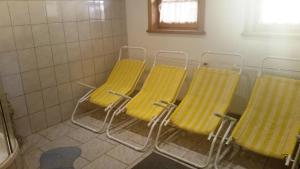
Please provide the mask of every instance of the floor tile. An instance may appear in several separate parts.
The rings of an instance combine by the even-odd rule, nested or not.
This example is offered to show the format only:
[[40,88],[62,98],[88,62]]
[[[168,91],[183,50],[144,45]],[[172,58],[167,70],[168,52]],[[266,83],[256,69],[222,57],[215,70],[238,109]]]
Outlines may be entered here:
[[131,164],[132,163],[144,154],[140,152],[139,152],[125,146],[121,145],[119,145],[107,153],[109,155],[127,164]]
[[94,161],[90,164],[83,168],[84,169],[125,169],[127,166],[121,162],[115,159],[114,159],[111,157],[105,155],[103,156],[98,159]]
[[40,132],[38,133],[41,135],[51,140],[56,140],[54,139],[60,138],[67,135],[68,134],[74,130],[75,130],[75,129],[69,126],[62,123],[59,124],[54,126],[53,126],[47,129]]
[[44,137],[39,135],[40,134],[34,134],[32,135],[31,135],[27,137],[23,140],[23,143],[21,149],[22,154],[29,152],[36,149],[37,148],[41,147],[41,146],[50,142],[49,140]]
[[81,143],[80,142],[65,136],[50,142],[42,146],[41,145],[41,150],[45,151],[56,148],[60,147],[77,146],[81,145]]
[[95,138],[80,146],[82,152],[81,156],[90,161],[94,160],[110,150],[115,146],[109,143],[96,138]]
[[34,150],[25,154],[24,157],[24,163],[29,167],[27,168],[34,169],[38,169],[40,165],[40,158],[43,152],[41,150],[37,149]]
[[83,143],[85,143],[92,139],[93,138],[97,137],[97,134],[92,132],[85,129],[79,128],[81,129],[77,129],[69,133],[68,136],[74,139]]
[[76,159],[74,163],[74,168],[77,169],[81,169],[90,163],[89,161],[84,159],[80,157]]

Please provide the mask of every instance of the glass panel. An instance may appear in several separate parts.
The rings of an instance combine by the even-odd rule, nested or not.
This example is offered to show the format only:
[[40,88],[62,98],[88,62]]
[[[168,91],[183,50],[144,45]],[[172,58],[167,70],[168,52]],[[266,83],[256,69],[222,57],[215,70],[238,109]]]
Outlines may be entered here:
[[160,5],[160,22],[163,23],[178,23],[182,24],[187,23],[195,23],[197,22],[198,14],[198,0],[162,0],[161,4]]

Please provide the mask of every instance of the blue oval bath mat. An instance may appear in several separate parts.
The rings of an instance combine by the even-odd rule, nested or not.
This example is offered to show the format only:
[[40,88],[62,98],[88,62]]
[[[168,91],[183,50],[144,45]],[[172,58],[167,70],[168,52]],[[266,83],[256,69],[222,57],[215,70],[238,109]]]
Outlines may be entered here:
[[74,169],[73,164],[76,159],[80,156],[81,152],[81,150],[77,147],[61,147],[63,148],[58,148],[50,150],[47,151],[43,153],[40,159],[40,168],[43,169]]

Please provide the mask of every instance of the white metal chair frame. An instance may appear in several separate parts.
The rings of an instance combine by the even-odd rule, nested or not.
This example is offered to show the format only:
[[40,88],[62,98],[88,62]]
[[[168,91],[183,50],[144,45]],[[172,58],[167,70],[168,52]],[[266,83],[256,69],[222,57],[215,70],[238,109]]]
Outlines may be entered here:
[[[106,115],[104,119],[103,124],[100,128],[95,128],[82,123],[81,123],[75,119],[75,116],[77,112],[79,105],[89,100],[91,93],[95,91],[97,88],[93,86],[79,82],[78,84],[82,86],[91,89],[78,100],[71,117],[71,121],[75,124],[81,127],[96,133],[101,133],[105,132],[107,121],[113,109],[115,109],[117,105],[121,103],[125,100],[123,96],[117,101],[104,108],[104,110],[106,113]],[[120,48],[119,53],[118,61],[120,61],[123,55],[122,56],[122,51],[125,49],[139,50],[143,52],[143,62],[147,61],[146,60],[147,51],[146,49],[142,47],[124,46]],[[91,113],[96,111],[100,109],[98,108],[97,108],[85,113]]]
[[[209,165],[210,162],[215,148],[215,145],[217,141],[221,136],[221,131],[226,127],[225,125],[230,121],[231,117],[226,118],[221,122],[219,126],[216,130],[209,134],[208,139],[210,142],[211,140],[211,146],[208,155],[208,157],[205,162],[201,164],[193,162],[189,160],[169,152],[160,147],[159,146],[159,139],[161,135],[162,129],[163,127],[168,125],[170,121],[171,114],[174,112],[170,110],[163,120],[159,127],[159,128],[155,142],[155,146],[156,150],[162,153],[172,157],[176,159],[177,160],[184,162],[193,166],[197,168],[203,168]],[[232,53],[215,52],[211,52],[207,51],[209,52],[204,52],[201,57],[201,62],[198,67],[198,68],[202,66],[204,64],[204,60],[203,62],[205,56],[215,54],[215,55],[230,56],[239,57],[240,62],[239,71],[239,75],[242,72],[243,58],[241,55]],[[226,129],[226,133],[230,131],[233,126],[231,125]],[[219,117],[221,115],[215,114]],[[174,134],[170,136],[174,137]],[[233,66],[236,67],[236,65]]]
[[[127,111],[125,110],[127,105],[127,104],[132,98],[128,96],[123,96],[126,100],[119,106],[117,110],[115,110],[111,118],[107,128],[106,131],[107,137],[124,145],[134,149],[137,151],[145,151],[149,143],[152,134],[155,127],[158,122],[160,122],[163,117],[170,112],[176,107],[173,103],[169,103],[165,101],[161,100],[158,101],[154,103],[153,104],[164,108],[162,112],[157,116],[153,117],[151,121],[148,122],[147,126],[150,127],[146,140],[142,146],[129,143],[116,137],[111,135],[110,128],[111,125],[115,117],[119,115],[121,113]],[[187,53],[180,51],[173,51],[161,50],[156,54],[154,62],[152,68],[157,64],[157,59],[160,55],[164,53],[175,54],[183,55],[185,59],[185,65],[184,69],[186,70],[187,68],[189,57]],[[121,95],[115,92],[111,92],[112,94],[119,95]]]
[[[228,126],[229,131],[225,133],[224,134],[218,148],[216,156],[214,162],[214,168],[216,169],[220,168],[218,166],[220,161],[222,160],[225,155],[229,153],[231,147],[229,145],[233,146],[231,134],[232,130],[235,125],[237,121],[238,120],[234,118],[226,115],[221,117],[222,119],[227,121],[228,123],[229,121],[229,128]],[[297,162],[300,166],[299,162],[300,160],[300,132],[297,138],[298,142],[298,148],[295,153],[293,159],[292,155],[288,155],[286,158],[285,166],[289,166],[291,162],[292,164],[292,165],[291,169],[296,169],[297,165]],[[265,68],[265,64],[267,60],[278,60],[291,61],[300,62],[300,60],[299,59],[291,58],[268,57],[265,57],[262,62],[260,70],[258,74],[258,76],[261,76],[262,75]],[[286,70],[287,69],[271,68],[273,69],[281,71],[298,72],[300,71],[295,71],[290,69]],[[224,145],[228,146],[222,153],[222,150]]]

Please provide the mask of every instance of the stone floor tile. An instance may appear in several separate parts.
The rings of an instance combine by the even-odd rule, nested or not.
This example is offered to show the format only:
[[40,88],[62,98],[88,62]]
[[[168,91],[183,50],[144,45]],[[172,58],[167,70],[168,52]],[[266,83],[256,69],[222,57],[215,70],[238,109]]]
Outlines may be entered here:
[[144,154],[140,152],[139,152],[125,146],[121,145],[119,145],[107,153],[109,155],[127,164],[131,164],[132,163]]
[[74,130],[75,130],[75,129],[69,126],[62,123],[59,124],[54,126],[53,126],[38,133],[41,135],[51,140],[56,140],[54,139],[60,138],[67,135],[68,134]]
[[82,169],[125,169],[127,166],[123,163],[113,158],[106,155],[105,155],[101,157],[91,163]]
[[114,148],[114,145],[99,139],[95,138],[86,143],[81,145],[80,147],[82,151],[82,152],[81,156],[90,161],[94,160],[99,157],[113,148]]
[[41,150],[45,151],[56,148],[60,147],[77,146],[81,145],[81,143],[80,142],[65,136],[64,136],[60,138],[59,138],[48,143],[42,146],[41,145]]

